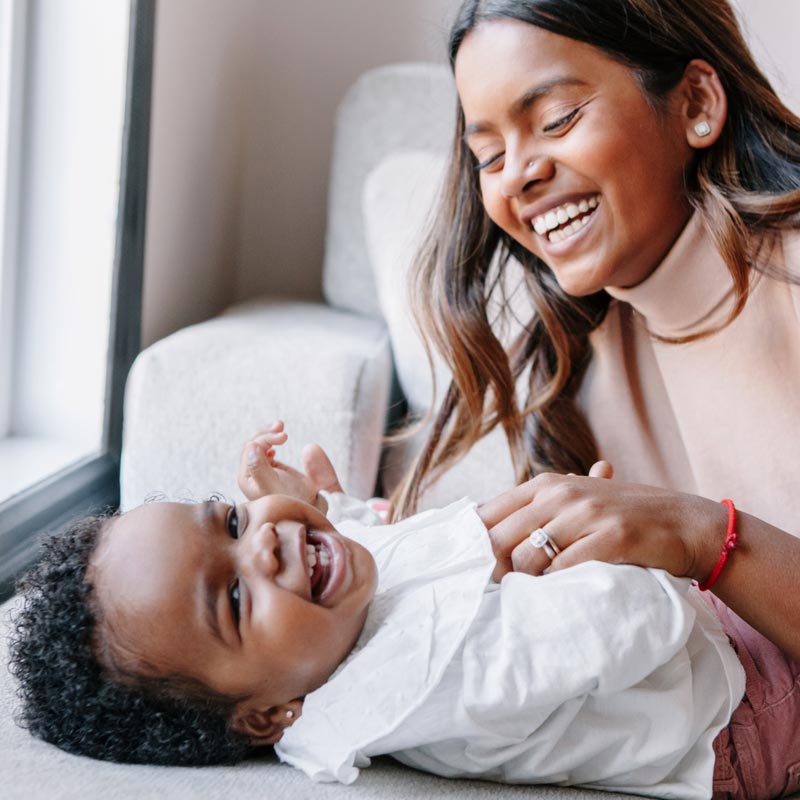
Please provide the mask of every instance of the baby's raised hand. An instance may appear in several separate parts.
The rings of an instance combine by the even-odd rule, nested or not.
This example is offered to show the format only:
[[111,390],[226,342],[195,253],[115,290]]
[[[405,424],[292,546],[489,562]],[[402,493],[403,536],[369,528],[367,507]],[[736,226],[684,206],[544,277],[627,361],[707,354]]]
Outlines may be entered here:
[[288,438],[282,421],[278,420],[262,431],[245,444],[240,461],[238,484],[247,498],[251,500],[269,494],[282,494],[292,496],[314,505],[325,513],[328,504],[319,494],[320,490],[341,492],[342,488],[330,460],[319,445],[306,445],[302,452],[302,458],[304,473],[276,460],[276,448],[285,443]]

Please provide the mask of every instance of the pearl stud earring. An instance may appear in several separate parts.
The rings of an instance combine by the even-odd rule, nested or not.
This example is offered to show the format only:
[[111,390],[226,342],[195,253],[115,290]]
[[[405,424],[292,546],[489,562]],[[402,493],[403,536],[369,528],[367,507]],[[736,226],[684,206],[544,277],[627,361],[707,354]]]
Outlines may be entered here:
[[704,120],[699,122],[694,126],[694,130],[697,135],[701,137],[705,137],[711,133],[711,127],[707,121]]

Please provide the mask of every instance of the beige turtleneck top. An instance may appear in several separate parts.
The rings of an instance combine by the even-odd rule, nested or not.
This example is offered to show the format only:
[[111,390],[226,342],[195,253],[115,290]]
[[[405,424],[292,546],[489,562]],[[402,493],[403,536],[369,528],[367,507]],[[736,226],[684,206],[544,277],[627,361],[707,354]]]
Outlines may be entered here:
[[[653,338],[650,332],[669,337],[684,336],[722,324],[732,309],[733,295],[731,276],[700,220],[695,214],[655,273],[634,288],[608,290],[614,299],[604,322],[592,335],[594,355],[579,396],[599,445],[600,456],[614,464],[616,479],[662,486],[715,499],[733,498],[737,507],[793,534],[800,535],[800,491],[796,471],[800,458],[800,287],[755,273],[745,310],[733,323],[711,336],[688,344],[667,344]],[[800,275],[800,232],[791,232],[772,252],[771,261]]]

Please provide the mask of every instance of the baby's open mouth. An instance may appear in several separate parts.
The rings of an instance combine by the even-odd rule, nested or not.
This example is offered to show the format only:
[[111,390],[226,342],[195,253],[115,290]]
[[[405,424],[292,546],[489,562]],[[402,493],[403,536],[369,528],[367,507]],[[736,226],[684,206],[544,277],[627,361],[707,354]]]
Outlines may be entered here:
[[600,194],[583,199],[578,202],[569,202],[550,210],[545,214],[536,217],[531,220],[531,227],[539,236],[545,236],[551,243],[559,242],[578,232],[586,225],[596,209],[600,201]]
[[307,533],[306,542],[306,553],[308,573],[312,598],[315,602],[324,591],[331,574],[330,566],[332,561],[331,553],[325,543],[316,538],[312,533]]

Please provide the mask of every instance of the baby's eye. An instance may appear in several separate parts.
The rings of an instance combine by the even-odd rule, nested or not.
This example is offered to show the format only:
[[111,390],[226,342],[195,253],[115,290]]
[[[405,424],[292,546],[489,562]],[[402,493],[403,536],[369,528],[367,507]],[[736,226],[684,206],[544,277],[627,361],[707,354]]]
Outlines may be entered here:
[[237,580],[231,587],[229,591],[230,602],[232,615],[235,623],[238,626],[240,618],[240,594],[239,581]]
[[239,527],[239,521],[237,512],[235,506],[232,506],[228,514],[226,524],[229,535],[234,539],[238,539],[240,534]]

